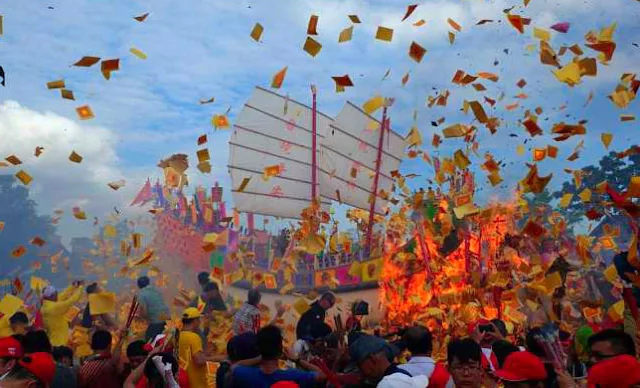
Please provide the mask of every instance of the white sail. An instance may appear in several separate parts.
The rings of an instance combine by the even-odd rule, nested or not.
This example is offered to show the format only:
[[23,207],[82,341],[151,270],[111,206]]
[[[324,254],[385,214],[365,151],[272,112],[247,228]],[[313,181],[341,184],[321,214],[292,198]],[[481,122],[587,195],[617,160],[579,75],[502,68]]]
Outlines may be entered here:
[[[348,102],[330,126],[324,137],[321,148],[320,167],[320,182],[321,194],[325,197],[362,209],[369,211],[371,206],[369,199],[372,197],[381,126],[380,122],[354,105]],[[384,134],[378,184],[378,194],[382,189],[389,194],[393,181],[391,171],[398,169],[403,155],[404,147],[404,138],[388,128]],[[385,199],[379,197],[376,199],[375,212],[384,215],[384,209],[387,204]]]
[[[238,211],[288,218],[300,218],[300,212],[310,204],[312,180],[312,108],[262,88],[257,87],[237,118],[230,142],[230,151],[228,167],[232,183],[232,194],[235,206]],[[320,146],[324,135],[333,119],[317,111],[317,156],[319,162],[320,154]],[[280,175],[264,180],[263,175],[265,167],[280,165],[285,169]],[[321,196],[322,205],[325,210],[331,205],[330,200]],[[251,179],[242,191],[238,191],[246,177]]]

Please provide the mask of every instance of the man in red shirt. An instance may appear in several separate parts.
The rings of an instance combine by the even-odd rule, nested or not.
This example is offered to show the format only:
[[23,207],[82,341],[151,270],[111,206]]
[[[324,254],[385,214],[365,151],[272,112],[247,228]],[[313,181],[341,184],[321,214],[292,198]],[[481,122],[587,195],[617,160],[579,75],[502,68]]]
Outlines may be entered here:
[[93,335],[91,341],[91,347],[95,354],[89,357],[81,366],[78,372],[78,384],[79,388],[118,388],[122,386],[122,379],[119,370],[119,364],[122,344],[125,335],[121,335],[119,340],[113,352],[111,351],[112,339],[110,332],[103,330],[97,330]]

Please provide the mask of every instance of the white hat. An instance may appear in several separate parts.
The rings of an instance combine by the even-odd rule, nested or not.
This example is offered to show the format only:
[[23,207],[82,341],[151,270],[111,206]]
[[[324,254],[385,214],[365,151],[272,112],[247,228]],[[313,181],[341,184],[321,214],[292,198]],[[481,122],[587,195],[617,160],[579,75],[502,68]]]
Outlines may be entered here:
[[57,292],[56,288],[54,286],[50,285],[47,285],[42,291],[42,293],[43,297],[48,298],[53,297]]
[[429,384],[429,380],[426,376],[422,375],[411,377],[405,374],[401,373],[396,373],[386,376],[378,383],[377,388],[426,388]]

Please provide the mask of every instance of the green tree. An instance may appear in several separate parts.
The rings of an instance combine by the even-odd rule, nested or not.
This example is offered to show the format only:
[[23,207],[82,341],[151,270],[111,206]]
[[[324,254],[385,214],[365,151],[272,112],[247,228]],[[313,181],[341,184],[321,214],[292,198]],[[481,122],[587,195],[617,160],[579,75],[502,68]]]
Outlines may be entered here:
[[[5,223],[4,229],[0,233],[0,259],[3,263],[0,267],[0,278],[13,278],[29,272],[32,263],[38,261],[42,263],[42,269],[38,272],[47,273],[47,278],[52,279],[49,270],[49,263],[46,259],[64,248],[53,224],[50,217],[38,215],[36,209],[37,205],[35,201],[29,197],[29,192],[27,188],[18,183],[12,175],[0,175],[0,221]],[[18,258],[12,257],[12,253],[20,244],[26,248],[26,253]],[[42,247],[30,244],[34,237],[39,237],[47,243]],[[63,278],[66,272],[61,269],[60,274],[52,277]]]
[[[626,190],[632,176],[640,176],[640,154],[636,154],[632,155],[627,158],[619,158],[616,152],[611,152],[599,161],[597,165],[591,165],[582,169],[582,182],[577,188],[574,179],[564,182],[561,189],[552,194],[553,199],[559,199],[568,193],[574,194],[570,203],[565,209],[559,209],[564,216],[569,225],[576,224],[584,220],[586,212],[592,209],[602,214],[604,213],[602,202],[610,200],[607,194],[600,194],[595,191],[596,186],[605,181],[615,190],[619,192]],[[587,188],[592,192],[591,200],[585,203],[577,196]],[[614,217],[620,215],[616,208],[610,207],[606,210]]]

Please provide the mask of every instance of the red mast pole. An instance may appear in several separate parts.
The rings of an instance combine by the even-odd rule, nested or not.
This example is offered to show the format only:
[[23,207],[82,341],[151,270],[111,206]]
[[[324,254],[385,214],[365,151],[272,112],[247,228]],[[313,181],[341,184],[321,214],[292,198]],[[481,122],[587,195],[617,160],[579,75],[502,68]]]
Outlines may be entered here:
[[387,105],[385,100],[385,105],[383,109],[383,116],[380,131],[380,135],[378,144],[377,155],[375,166],[375,172],[373,188],[373,197],[371,202],[367,235],[367,248],[368,246],[371,254],[372,236],[373,226],[375,210],[375,207],[377,196],[379,180],[379,174],[381,162],[384,134],[387,124]]
[[317,172],[317,138],[316,140],[317,132],[317,95],[315,86],[311,84],[312,96],[312,177],[311,175],[312,180],[311,197],[313,202],[316,198]]

